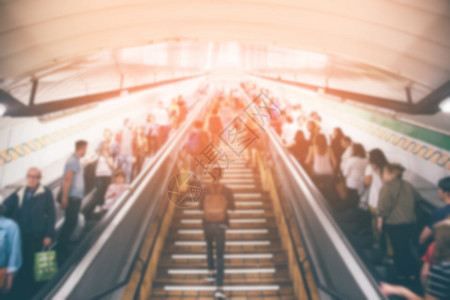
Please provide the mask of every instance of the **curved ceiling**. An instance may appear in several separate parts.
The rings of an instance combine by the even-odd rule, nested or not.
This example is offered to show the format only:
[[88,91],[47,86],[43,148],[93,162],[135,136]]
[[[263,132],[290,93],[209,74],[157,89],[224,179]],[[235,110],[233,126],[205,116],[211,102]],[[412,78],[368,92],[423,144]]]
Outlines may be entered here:
[[290,0],[231,0],[225,1],[203,0],[162,0],[158,1],[140,0],[83,0],[73,1],[47,0],[18,0],[14,1],[0,1],[0,79],[6,79],[26,75],[42,68],[101,51],[171,40],[218,41],[232,41],[295,48],[322,53],[382,69],[433,89],[448,81],[450,77],[450,2],[446,0],[399,0],[395,1],[379,0],[364,1],[356,0],[312,0],[308,1]]

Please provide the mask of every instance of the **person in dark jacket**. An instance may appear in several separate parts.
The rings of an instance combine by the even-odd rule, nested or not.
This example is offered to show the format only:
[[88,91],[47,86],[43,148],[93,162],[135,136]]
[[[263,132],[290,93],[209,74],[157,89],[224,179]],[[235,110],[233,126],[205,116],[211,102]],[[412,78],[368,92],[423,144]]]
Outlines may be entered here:
[[5,208],[5,216],[15,220],[18,224],[20,229],[22,242],[23,265],[18,275],[18,280],[20,281],[33,293],[40,286],[34,281],[33,274],[34,258],[35,254],[50,246],[54,238],[55,230],[55,209],[53,196],[51,190],[40,183],[41,175],[41,171],[37,168],[33,167],[28,170],[26,178],[26,185],[17,190],[4,200],[3,204]]
[[378,219],[377,226],[379,233],[386,232],[392,245],[394,262],[399,280],[412,279],[418,274],[419,267],[411,250],[412,241],[414,236],[414,229],[417,221],[415,213],[415,206],[423,199],[417,191],[410,183],[402,179],[405,168],[399,164],[395,163],[389,163],[384,167],[383,174],[383,179],[384,183],[380,191],[377,209],[378,213]]
[[292,146],[288,147],[288,149],[294,156],[301,165],[304,165],[304,163],[308,154],[309,147],[310,145],[308,140],[306,140],[304,133],[301,129],[296,132],[295,138],[295,142]]
[[[226,213],[226,218],[220,222],[212,222],[206,221],[204,215],[203,224],[204,232],[207,249],[208,274],[205,280],[212,281],[216,281],[217,289],[215,293],[215,298],[225,298],[225,295],[223,291],[224,257],[225,243],[225,238],[226,230],[229,226],[229,220],[228,213]],[[220,183],[220,180],[222,176],[222,168],[215,168],[211,171],[215,174],[215,180],[212,184],[204,186],[199,202],[200,209],[204,210],[206,197],[214,192],[214,191],[219,193],[225,197],[227,210],[234,210],[235,208],[233,193],[231,189]],[[215,240],[216,251],[217,273],[214,272],[213,241]]]
[[331,138],[331,149],[332,149],[337,161],[337,165],[340,166],[341,162],[341,158],[344,151],[344,149],[342,146],[342,139],[344,136],[342,129],[338,127],[337,127],[333,129],[333,133],[330,138]]

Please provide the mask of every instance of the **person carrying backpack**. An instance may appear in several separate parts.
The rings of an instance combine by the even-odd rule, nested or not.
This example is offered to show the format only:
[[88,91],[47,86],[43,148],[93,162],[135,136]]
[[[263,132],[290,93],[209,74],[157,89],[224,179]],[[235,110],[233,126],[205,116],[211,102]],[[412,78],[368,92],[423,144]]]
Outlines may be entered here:
[[[190,168],[196,176],[201,177],[202,172],[201,171],[202,166],[200,164],[194,157],[199,156],[202,151],[207,147],[210,142],[210,139],[208,133],[202,129],[203,125],[202,121],[195,121],[193,125],[194,125],[194,129],[189,135],[186,147],[187,147],[187,151],[190,156],[190,160],[189,164]],[[207,163],[212,163],[210,162],[204,162]]]
[[[200,207],[203,211],[203,223],[204,233],[207,249],[207,260],[209,272],[206,277],[206,281],[216,281],[217,288],[214,295],[217,298],[224,299],[225,295],[223,289],[224,265],[225,236],[226,230],[229,226],[228,210],[235,210],[233,191],[220,182],[222,174],[222,168],[214,168],[213,171],[216,176],[216,180],[212,183],[203,187],[203,191],[199,203]],[[216,248],[216,272],[215,272],[213,252],[213,243],[214,239]]]

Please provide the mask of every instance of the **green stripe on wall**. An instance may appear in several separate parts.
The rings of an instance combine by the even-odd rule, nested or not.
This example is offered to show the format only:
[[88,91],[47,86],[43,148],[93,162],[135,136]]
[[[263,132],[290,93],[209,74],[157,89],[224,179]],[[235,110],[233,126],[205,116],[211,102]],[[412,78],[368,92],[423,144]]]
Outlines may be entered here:
[[374,113],[358,108],[348,106],[345,110],[351,113],[355,114],[364,119],[398,132],[413,138],[423,141],[436,146],[442,149],[450,151],[450,136],[421,127],[403,122]]

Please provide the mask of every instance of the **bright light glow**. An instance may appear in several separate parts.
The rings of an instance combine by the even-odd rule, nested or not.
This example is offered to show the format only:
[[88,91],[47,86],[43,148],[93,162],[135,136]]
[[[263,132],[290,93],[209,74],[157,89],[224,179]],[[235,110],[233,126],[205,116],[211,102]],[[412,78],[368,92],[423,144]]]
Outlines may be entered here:
[[323,54],[295,49],[283,48],[275,46],[269,46],[267,49],[267,56],[265,57],[268,70],[269,69],[291,68],[302,69],[320,69],[325,67],[328,63],[328,56]]
[[167,43],[158,43],[144,46],[125,48],[118,50],[118,57],[122,63],[152,65],[161,66],[168,65],[169,61],[168,51],[169,47]]
[[6,111],[6,106],[1,104],[0,105],[0,116],[3,116]]
[[217,59],[217,66],[220,67],[240,67],[241,59],[241,47],[239,43],[235,42],[231,42],[227,43],[220,43],[216,49],[216,53],[213,53],[216,55]]
[[439,105],[440,110],[445,113],[450,113],[450,97],[448,97],[441,101],[441,103]]

